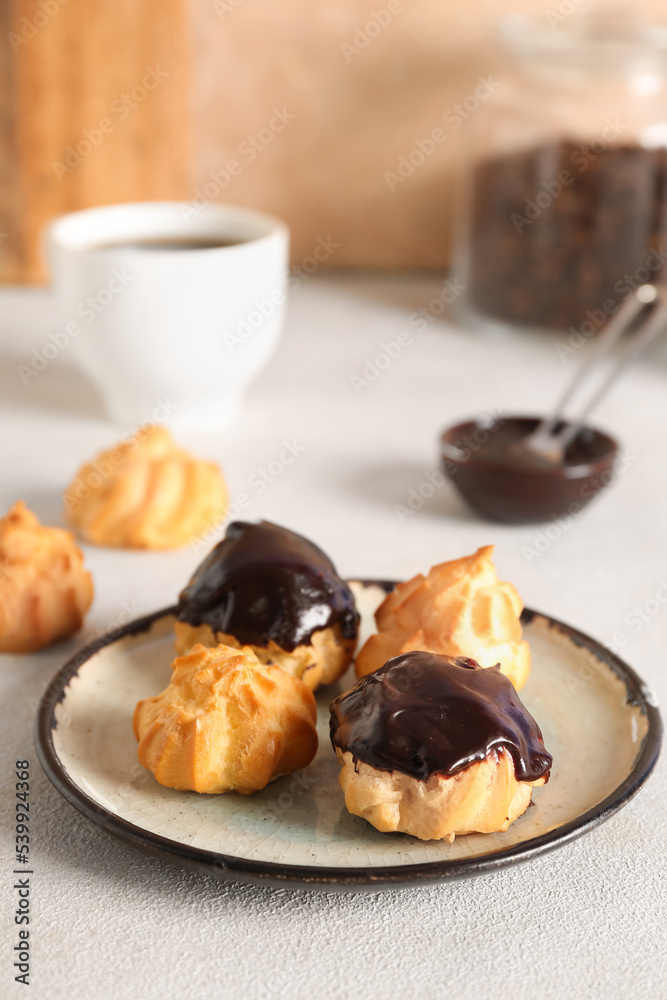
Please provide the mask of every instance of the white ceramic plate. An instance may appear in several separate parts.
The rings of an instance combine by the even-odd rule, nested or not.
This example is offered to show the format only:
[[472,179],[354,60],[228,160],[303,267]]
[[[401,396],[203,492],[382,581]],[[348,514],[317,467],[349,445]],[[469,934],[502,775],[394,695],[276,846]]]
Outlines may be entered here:
[[[564,843],[608,818],[631,798],[645,782],[659,755],[662,725],[654,696],[628,666],[592,639],[544,615],[526,610],[523,615],[525,635],[531,646],[533,670],[520,696],[539,724],[554,761],[550,783],[534,790],[532,807],[503,834],[458,836],[454,843],[423,842],[403,834],[382,834],[346,811],[338,780],[338,766],[328,738],[329,702],[354,682],[353,673],[318,693],[319,750],[313,763],[304,771],[279,779],[251,797],[231,793],[215,796],[165,789],[139,764],[131,722],[136,701],[161,692],[169,681],[173,649],[173,609],[167,609],[117,630],[86,647],[63,667],[44,694],[36,721],[36,744],[42,766],[58,790],[78,809],[111,832],[145,850],[223,877],[263,884],[332,889],[391,888],[477,874],[526,859]],[[362,617],[362,642],[373,627],[373,612],[391,584],[352,583]]]

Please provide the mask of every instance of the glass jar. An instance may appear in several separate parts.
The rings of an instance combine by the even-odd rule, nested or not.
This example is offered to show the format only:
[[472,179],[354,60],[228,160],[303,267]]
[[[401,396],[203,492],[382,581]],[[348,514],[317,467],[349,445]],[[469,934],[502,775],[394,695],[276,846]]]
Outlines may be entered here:
[[555,24],[514,17],[504,22],[504,35],[514,59],[495,96],[478,110],[469,130],[473,147],[455,266],[467,288],[464,304],[468,317],[505,324],[573,331],[590,337],[613,314],[631,288],[656,278],[667,262],[667,29],[645,26],[632,6],[595,6]]

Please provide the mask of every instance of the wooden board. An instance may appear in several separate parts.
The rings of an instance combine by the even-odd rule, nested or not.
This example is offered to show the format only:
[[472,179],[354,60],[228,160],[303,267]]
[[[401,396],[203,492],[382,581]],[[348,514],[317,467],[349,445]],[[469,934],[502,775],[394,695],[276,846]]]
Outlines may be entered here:
[[[491,76],[503,84],[508,80],[496,36],[496,20],[511,9],[570,24],[568,11],[580,8],[563,0],[472,0],[463,5],[434,0],[265,0],[1,0],[0,5],[0,281],[34,280],[42,275],[37,236],[44,221],[61,212],[95,204],[150,198],[194,198],[260,207],[283,217],[292,231],[292,258],[297,267],[317,261],[317,267],[445,267],[450,257],[459,177],[465,174],[470,154],[470,132],[478,116],[457,122],[455,109]],[[170,73],[133,108],[123,98],[142,83],[148,67]],[[77,163],[77,148],[105,119],[114,127]],[[646,15],[664,17],[664,0],[643,0]],[[409,156],[419,163],[407,177],[394,178]],[[434,128],[443,140],[430,145]]]
[[4,0],[0,17],[0,29],[7,44],[0,45],[0,211],[0,232],[8,234],[0,243],[0,281],[38,280],[44,277],[38,237],[43,223],[57,214],[98,204],[131,200],[180,198],[188,194],[187,59],[186,0],[28,0]]

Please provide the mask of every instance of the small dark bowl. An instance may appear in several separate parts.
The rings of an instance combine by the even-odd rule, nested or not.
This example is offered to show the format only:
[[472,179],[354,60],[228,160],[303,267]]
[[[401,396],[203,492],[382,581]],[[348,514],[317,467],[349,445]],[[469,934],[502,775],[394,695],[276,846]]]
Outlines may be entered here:
[[483,447],[490,448],[489,442],[495,441],[498,445],[527,436],[536,428],[541,418],[533,417],[500,417],[495,420],[482,418],[465,421],[446,430],[441,437],[442,468],[471,507],[486,519],[511,523],[538,523],[579,513],[613,478],[618,446],[613,438],[594,428],[584,427],[566,452],[564,464],[556,467],[526,466],[505,464],[490,452],[484,455]]

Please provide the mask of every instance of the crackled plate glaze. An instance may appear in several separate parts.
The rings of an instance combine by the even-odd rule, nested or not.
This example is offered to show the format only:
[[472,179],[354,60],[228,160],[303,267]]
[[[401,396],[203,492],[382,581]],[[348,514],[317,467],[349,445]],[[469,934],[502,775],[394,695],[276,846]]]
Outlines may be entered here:
[[[331,889],[393,888],[483,873],[557,847],[608,818],[641,788],[658,758],[662,726],[654,696],[628,666],[592,639],[544,615],[526,610],[523,616],[525,635],[531,647],[533,667],[521,698],[538,721],[554,761],[550,783],[534,791],[532,807],[503,834],[458,836],[454,843],[423,842],[402,834],[382,834],[346,811],[338,780],[338,766],[328,738],[329,702],[354,682],[353,673],[317,694],[320,747],[313,763],[305,770],[277,780],[256,795],[203,795],[164,788],[139,763],[130,719],[137,700],[161,692],[169,681],[173,649],[173,609],[167,609],[114,631],[84,649],[61,669],[44,695],[36,721],[36,742],[41,763],[57,789],[86,816],[140,848],[223,877],[262,884]],[[392,584],[352,583],[362,617],[362,643],[373,627],[373,612]]]

